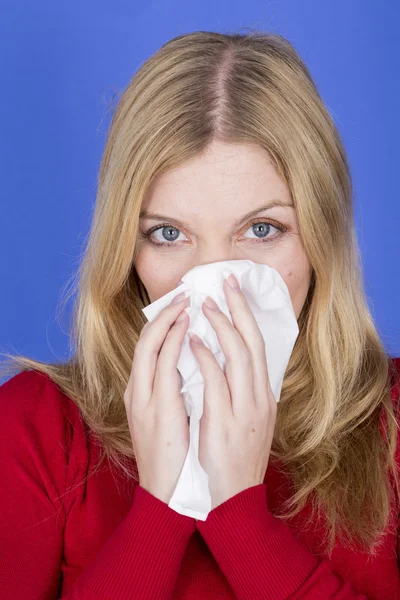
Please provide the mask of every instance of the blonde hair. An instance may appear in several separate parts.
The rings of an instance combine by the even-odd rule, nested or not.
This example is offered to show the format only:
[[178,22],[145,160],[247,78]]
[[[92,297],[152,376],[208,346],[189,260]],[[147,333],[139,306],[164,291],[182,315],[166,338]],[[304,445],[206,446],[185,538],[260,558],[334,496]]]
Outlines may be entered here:
[[[325,515],[330,554],[337,534],[345,544],[359,544],[373,554],[389,521],[392,489],[387,475],[392,473],[399,493],[395,456],[398,426],[390,393],[391,361],[380,340],[364,295],[357,244],[354,232],[351,179],[345,152],[336,128],[304,63],[288,40],[276,33],[254,32],[230,34],[198,31],[169,40],[139,68],[120,98],[111,123],[100,168],[96,206],[86,250],[70,295],[77,293],[73,311],[72,338],[75,352],[67,362],[50,364],[5,353],[11,362],[3,366],[2,372],[33,369],[48,375],[78,406],[86,422],[101,444],[104,454],[130,477],[138,477],[124,462],[134,457],[123,398],[129,377],[136,342],[146,320],[141,310],[150,300],[136,272],[139,215],[145,195],[157,175],[201,154],[212,141],[255,144],[266,150],[283,180],[288,184],[295,206],[301,238],[314,273],[309,292],[298,322],[300,331],[285,374],[270,459],[278,461],[292,479],[294,493],[277,517],[284,519],[294,516],[312,498],[313,514]],[[381,436],[379,425],[382,415],[386,421],[385,437]]]

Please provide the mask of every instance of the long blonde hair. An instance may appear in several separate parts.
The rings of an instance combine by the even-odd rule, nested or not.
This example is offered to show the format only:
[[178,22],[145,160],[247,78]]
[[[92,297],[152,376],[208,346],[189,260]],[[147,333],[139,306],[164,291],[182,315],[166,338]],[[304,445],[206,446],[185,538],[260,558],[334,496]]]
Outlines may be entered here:
[[[330,554],[338,534],[344,543],[359,543],[373,554],[389,521],[392,496],[390,473],[394,476],[397,495],[399,490],[395,459],[397,420],[390,394],[391,360],[383,348],[366,301],[353,222],[352,184],[344,149],[335,126],[306,67],[291,44],[280,34],[250,31],[246,33],[193,32],[168,41],[140,67],[121,96],[112,118],[99,173],[98,194],[87,247],[68,298],[76,293],[71,330],[73,354],[67,362],[46,363],[6,353],[2,373],[33,369],[46,374],[75,402],[106,455],[131,478],[139,476],[124,462],[134,456],[123,399],[130,373],[135,344],[146,320],[141,310],[150,300],[134,268],[137,254],[139,213],[145,196],[155,176],[200,154],[214,140],[236,143],[257,144],[266,150],[292,194],[302,240],[313,270],[312,284],[298,322],[300,331],[283,382],[270,460],[278,460],[293,481],[294,493],[277,517],[287,519],[301,510],[309,497],[313,502],[313,513],[325,514]],[[383,415],[386,423],[385,437],[381,436],[379,424]]]

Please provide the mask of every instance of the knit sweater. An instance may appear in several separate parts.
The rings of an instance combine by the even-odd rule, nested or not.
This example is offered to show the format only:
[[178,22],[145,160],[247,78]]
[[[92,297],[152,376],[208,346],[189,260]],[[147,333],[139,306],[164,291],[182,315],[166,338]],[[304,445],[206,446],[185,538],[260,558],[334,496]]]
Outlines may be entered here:
[[[263,483],[244,490],[213,509],[204,522],[181,515],[116,469],[105,459],[96,471],[100,446],[84,421],[77,406],[47,375],[32,370],[18,373],[0,386],[1,433],[0,440],[0,600],[164,600],[168,599],[269,600],[400,600],[398,505],[394,506],[390,523],[377,555],[373,558],[337,543],[329,559],[322,552],[323,524],[307,521],[310,511],[309,504],[292,519],[283,520],[274,515],[291,492],[290,482],[283,472],[270,462]],[[392,360],[398,372],[393,380],[392,399],[400,394],[400,357]],[[400,442],[396,457],[400,463]]]

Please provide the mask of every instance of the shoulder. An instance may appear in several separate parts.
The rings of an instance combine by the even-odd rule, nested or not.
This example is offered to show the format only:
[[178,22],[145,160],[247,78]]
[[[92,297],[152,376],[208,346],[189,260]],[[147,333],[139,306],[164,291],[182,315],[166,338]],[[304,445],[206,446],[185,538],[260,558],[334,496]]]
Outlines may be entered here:
[[59,505],[59,499],[87,462],[89,453],[88,432],[75,402],[61,390],[57,384],[46,374],[33,370],[18,373],[0,386],[0,407],[2,422],[0,441],[0,468],[16,481],[16,485],[21,487],[21,493],[28,481],[41,480],[41,489],[46,489],[47,496],[55,505]]
[[66,422],[75,425],[79,422],[83,424],[78,407],[73,400],[62,391],[59,387],[47,374],[34,370],[28,370],[16,374],[0,386],[0,404],[3,426],[5,422],[10,426],[33,426],[39,430],[46,430],[48,434],[50,430],[55,429]]

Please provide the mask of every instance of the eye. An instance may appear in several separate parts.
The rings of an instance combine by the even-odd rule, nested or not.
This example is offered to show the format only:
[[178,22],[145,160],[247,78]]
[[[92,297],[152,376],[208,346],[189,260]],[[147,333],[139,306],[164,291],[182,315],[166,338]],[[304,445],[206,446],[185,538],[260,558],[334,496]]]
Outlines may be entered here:
[[179,237],[179,229],[171,225],[162,225],[150,231],[145,235],[159,234],[159,237],[154,237],[154,242],[157,244],[164,245],[164,243],[168,243],[175,242]]
[[[254,220],[246,226],[245,232],[251,230],[254,234],[254,238],[242,236],[242,239],[254,239],[256,243],[269,243],[273,242],[282,236],[287,231],[287,227],[280,224],[258,219],[259,220]],[[179,242],[179,234],[180,230],[171,224],[164,224],[153,227],[146,231],[141,233],[142,237],[154,246],[165,247],[179,246],[177,239]],[[271,227],[279,232],[272,236],[270,235]],[[155,234],[159,234],[158,238],[153,237]]]
[[271,228],[279,231],[283,231],[279,227],[274,225],[268,221],[261,221],[253,221],[246,231],[249,231],[255,235],[255,239],[263,240],[268,238],[268,241],[275,236],[269,235]]

